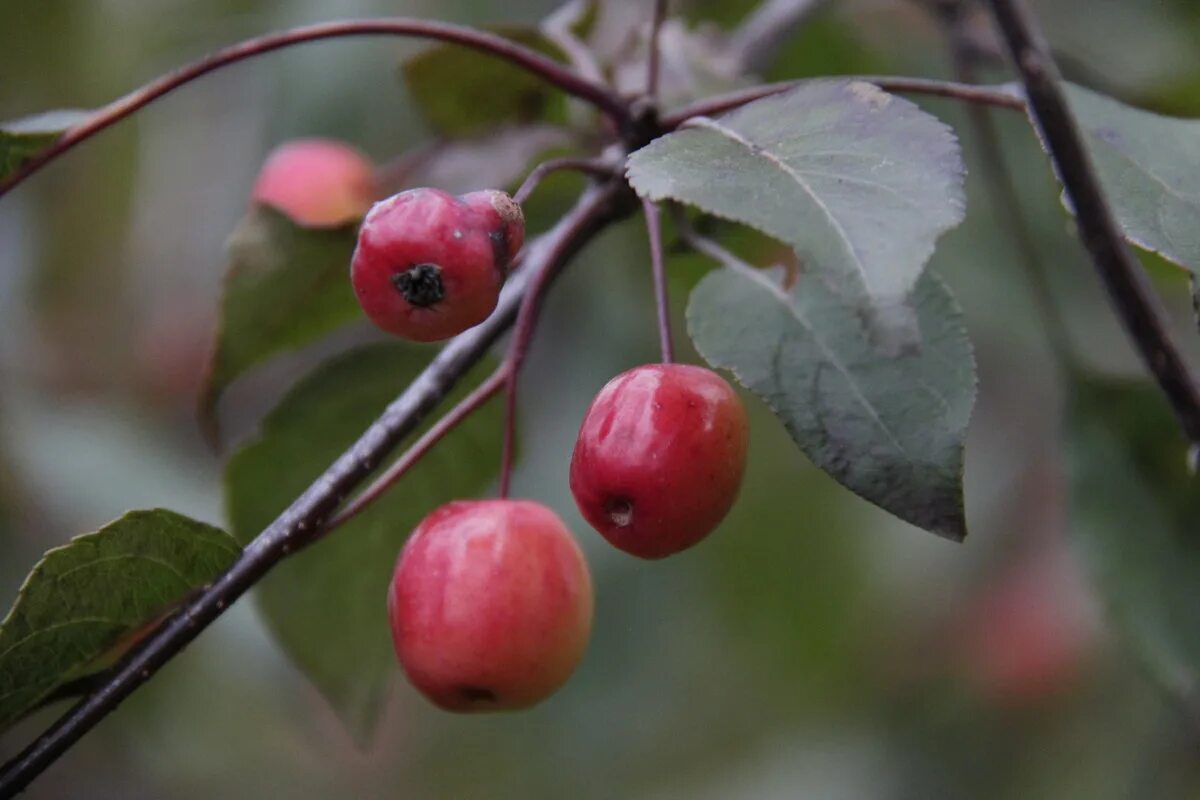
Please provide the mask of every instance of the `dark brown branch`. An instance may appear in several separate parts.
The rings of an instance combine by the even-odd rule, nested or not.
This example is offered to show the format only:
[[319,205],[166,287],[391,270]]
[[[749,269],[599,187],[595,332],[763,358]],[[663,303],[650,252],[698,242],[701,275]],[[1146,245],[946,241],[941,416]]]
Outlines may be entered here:
[[219,68],[272,51],[318,40],[368,36],[400,36],[433,39],[476,49],[506,60],[536,74],[570,94],[591,103],[611,117],[619,130],[628,130],[632,123],[627,104],[606,85],[582,76],[544,55],[497,35],[461,26],[433,21],[398,17],[330,22],[301,27],[253,38],[218,51],[201,60],[161,77],[99,109],[86,121],[67,131],[52,145],[27,162],[15,173],[0,183],[0,197],[47,164],[77,145],[173,90]]
[[[1018,262],[1021,266],[1038,310],[1051,352],[1060,368],[1073,369],[1076,362],[1071,349],[1069,332],[1055,304],[1043,262],[1030,227],[1023,211],[990,109],[979,104],[968,104],[965,109],[979,155],[984,186],[992,201],[999,224],[1014,244]],[[981,54],[965,27],[965,8],[961,2],[936,1],[923,3],[939,20],[947,36],[955,80],[974,85],[978,80],[977,67]]]
[[[864,81],[891,92],[937,96],[973,103],[1024,111],[1025,101],[1008,86],[981,86],[931,79],[896,76],[833,76],[842,79]],[[673,111],[664,116],[661,123],[665,130],[672,130],[693,116],[711,116],[729,111],[751,102],[792,89],[810,79],[764,84],[722,95],[706,98]]]
[[410,386],[383,413],[289,508],[249,543],[236,563],[138,646],[103,685],[92,691],[55,722],[44,734],[0,769],[0,798],[10,798],[20,791],[170,660],[281,560],[317,538],[328,518],[351,491],[364,481],[400,440],[412,432],[513,321],[525,295],[535,281],[548,281],[597,231],[636,208],[625,185],[612,181],[588,190],[552,230],[530,243],[523,267],[508,283],[495,312],[487,321],[450,341]]
[[988,0],[1011,57],[1024,83],[1030,114],[1041,133],[1075,215],[1082,240],[1103,280],[1111,301],[1145,363],[1169,401],[1184,432],[1193,446],[1200,445],[1200,392],[1186,363],[1169,336],[1159,304],[1111,209],[1059,82],[1058,71],[1042,34],[1022,0]]

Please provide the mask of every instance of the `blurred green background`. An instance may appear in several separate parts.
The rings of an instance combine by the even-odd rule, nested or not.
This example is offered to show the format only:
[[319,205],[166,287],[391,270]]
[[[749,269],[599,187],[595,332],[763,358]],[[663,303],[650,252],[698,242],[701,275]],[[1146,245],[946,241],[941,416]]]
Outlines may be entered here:
[[[809,465],[765,408],[752,399],[752,458],[740,503],[722,528],[701,547],[661,563],[640,562],[609,548],[580,518],[567,491],[566,466],[579,419],[594,392],[615,372],[656,357],[644,230],[636,220],[613,228],[584,252],[554,291],[524,381],[522,456],[513,491],[556,507],[581,538],[597,580],[596,630],[583,667],[563,691],[530,713],[460,718],[437,712],[398,679],[375,747],[360,753],[316,692],[282,656],[248,602],[241,602],[34,785],[30,798],[874,798],[1187,797],[1200,795],[1200,748],[1185,716],[1111,636],[1070,545],[1059,440],[1064,399],[1013,247],[973,177],[966,224],[943,239],[933,264],[963,304],[979,361],[980,393],[967,450],[968,541],[958,546],[909,527],[859,500]],[[381,161],[429,137],[394,69],[418,45],[372,40],[312,44],[235,66],[185,88],[65,158],[0,203],[0,598],[5,606],[41,552],[136,507],[164,506],[221,525],[220,460],[201,441],[192,408],[217,304],[226,238],[243,212],[254,172],[274,143],[297,136],[344,137]],[[554,7],[552,0],[0,0],[0,120],[50,108],[95,106],[215,47],[262,31],[339,16],[400,13],[472,23],[534,22]],[[1039,0],[1050,36],[1074,79],[1155,111],[1200,117],[1200,13],[1191,1]],[[1026,123],[1015,115],[1000,119],[1004,142],[1049,277],[1079,356],[1100,375],[1138,376],[1138,366],[1068,228],[1051,175]],[[771,78],[848,72],[947,75],[946,49],[935,25],[907,1],[846,0],[812,22],[772,67]],[[336,341],[278,359],[236,387],[228,403],[230,438],[244,437],[290,382],[340,345]],[[1190,356],[1199,357],[1182,273],[1150,262]],[[38,713],[0,738],[0,756],[11,756],[62,709]],[[672,261],[676,317],[705,263],[683,256]],[[735,22],[748,2],[692,2],[693,17]],[[975,150],[958,108],[921,102],[959,130],[973,175]],[[565,194],[543,202],[530,227],[544,226]],[[1144,413],[1163,413],[1153,397]]]

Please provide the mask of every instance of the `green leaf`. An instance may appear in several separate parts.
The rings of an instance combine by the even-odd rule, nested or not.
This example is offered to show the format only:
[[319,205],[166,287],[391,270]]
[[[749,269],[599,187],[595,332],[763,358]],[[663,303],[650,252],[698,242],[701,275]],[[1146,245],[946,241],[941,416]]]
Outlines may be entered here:
[[629,156],[627,174],[637,193],[653,200],[673,199],[748,225],[791,245],[805,265],[822,273],[839,294],[860,306],[890,307],[902,302],[924,268],[939,234],[962,221],[964,205],[963,167],[956,139],[949,128],[911,103],[861,81],[819,80],[745,106],[715,120],[699,119],[693,126],[662,137]]
[[[502,426],[498,408],[488,407],[473,415],[446,438],[381,499],[332,534],[284,562],[261,583],[256,597],[268,624],[286,651],[331,703],[360,744],[370,741],[396,667],[385,607],[386,590],[397,555],[412,528],[435,506],[485,490],[498,466]],[[357,350],[322,366],[299,384],[265,420],[259,437],[235,455],[226,471],[227,506],[233,532],[242,542],[249,541],[306,488],[423,369],[429,350],[387,342]],[[477,370],[462,381],[464,387],[475,384],[483,374]],[[465,392],[457,392],[444,402],[447,408]]]
[[[532,73],[489,55],[449,44],[430,47],[403,62],[402,74],[417,105],[437,132],[452,136],[476,135],[505,122],[527,123],[540,121],[561,122],[565,120],[566,96]],[[558,58],[561,53],[536,28],[516,27],[496,27],[493,32],[548,56]]]
[[134,640],[139,630],[171,610],[194,591],[210,583],[232,565],[241,552],[234,540],[221,530],[164,509],[132,511],[95,532],[76,537],[65,545],[48,551],[27,578],[9,614],[0,625],[0,730],[24,715],[65,684],[107,668]]
[[692,293],[687,313],[689,331],[703,357],[714,367],[731,369],[739,382],[763,399],[814,463],[852,491],[906,521],[949,539],[962,540],[966,534],[962,494],[963,442],[975,395],[975,376],[972,349],[953,298],[936,277],[924,276],[910,299],[920,331],[919,341],[897,350],[873,340],[858,313],[811,276],[804,277],[789,291],[763,272],[725,268],[710,273]]
[[1069,418],[1067,460],[1070,483],[1071,521],[1075,538],[1096,589],[1106,605],[1111,624],[1135,650],[1152,674],[1169,689],[1194,702],[1200,689],[1200,540],[1195,522],[1200,516],[1200,493],[1186,466],[1186,446],[1160,395],[1148,385],[1097,381],[1077,386]]
[[58,110],[0,123],[0,180],[4,180],[16,172],[30,159],[53,144],[65,132],[86,119],[91,112],[77,110]]
[[199,404],[200,420],[210,432],[214,430],[216,405],[223,391],[246,370],[282,351],[299,348],[361,316],[349,279],[349,266],[356,239],[358,223],[332,228],[303,228],[275,209],[259,205],[252,208],[233,234],[228,245],[230,262],[225,278],[220,322]]
[[1107,97],[1076,86],[1068,86],[1070,104],[1087,136],[1088,145],[1100,177],[1127,238],[1132,242],[1194,272],[1200,273],[1200,120],[1170,118],[1127,106]]

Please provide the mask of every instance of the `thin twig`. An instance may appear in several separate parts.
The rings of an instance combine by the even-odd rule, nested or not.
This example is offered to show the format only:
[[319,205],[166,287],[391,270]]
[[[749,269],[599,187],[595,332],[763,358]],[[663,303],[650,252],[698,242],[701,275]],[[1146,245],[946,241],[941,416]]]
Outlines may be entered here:
[[[944,97],[979,104],[1021,111],[1025,109],[1025,100],[1010,86],[979,86],[941,80],[898,76],[835,76],[841,80],[855,80],[873,84],[886,91]],[[754,101],[790,90],[814,79],[802,79],[761,85],[703,99],[675,110],[663,117],[661,124],[665,130],[673,130],[693,116],[711,116],[727,112]]]
[[1042,34],[1022,0],[988,0],[1014,64],[1023,79],[1031,115],[1042,136],[1075,215],[1081,237],[1105,285],[1111,301],[1145,363],[1169,401],[1184,432],[1193,446],[1200,445],[1200,392],[1188,366],[1168,334],[1164,316],[1143,271],[1128,245],[1111,209],[1077,125],[1061,88],[1058,72]]
[[649,53],[647,67],[646,95],[653,101],[657,96],[659,83],[661,55],[661,31],[666,18],[668,4],[667,0],[656,0],[648,41]]
[[757,73],[768,67],[779,51],[801,25],[824,6],[827,0],[767,0],[758,6],[730,37],[727,51],[730,58],[745,72]]
[[543,34],[564,53],[568,60],[579,74],[597,83],[605,83],[604,74],[591,49],[574,32],[573,28],[588,11],[589,0],[572,0],[543,20],[540,27]]
[[561,157],[539,163],[527,176],[513,196],[514,201],[519,205],[523,205],[536,190],[543,180],[553,173],[564,170],[573,170],[599,178],[610,178],[616,174],[616,169],[611,162],[600,158],[574,157]]
[[570,94],[591,103],[611,117],[619,130],[626,130],[632,125],[627,103],[602,82],[582,76],[540,53],[497,35],[461,26],[427,20],[403,18],[381,18],[321,23],[256,37],[218,51],[190,65],[161,77],[99,109],[84,122],[70,129],[50,146],[29,160],[11,176],[0,183],[0,197],[48,163],[77,145],[173,90],[219,68],[272,51],[312,41],[359,36],[399,36],[432,39],[473,48],[496,56],[528,70]]
[[228,571],[180,609],[179,613],[143,641],[105,684],[87,695],[55,722],[43,735],[0,769],[0,798],[11,798],[66,752],[74,743],[158,671],[282,559],[311,542],[338,505],[406,435],[410,433],[513,322],[522,300],[535,282],[547,283],[587,241],[610,223],[630,213],[635,207],[624,184],[614,181],[588,189],[552,230],[529,244],[526,268],[510,279],[491,318],[449,342],[422,373],[382,414],[299,498],[247,546],[238,560]]
[[[1076,370],[1076,361],[1071,348],[1069,332],[1055,303],[1044,265],[1026,218],[1009,169],[990,109],[982,105],[968,104],[966,112],[979,153],[983,181],[1002,228],[1015,245],[1018,260],[1031,290],[1055,362],[1063,369]],[[941,23],[947,36],[955,78],[965,84],[977,83],[976,64],[979,52],[965,32],[962,5],[939,2],[929,7]]]
[[350,520],[379,498],[400,479],[452,430],[485,404],[507,383],[507,365],[503,364],[452,409],[444,415],[421,437],[406,450],[389,468],[364,490],[345,505],[324,527],[323,536]]
[[658,206],[650,200],[643,198],[642,205],[647,228],[655,294],[659,335],[663,363],[674,363],[674,350],[670,323],[668,293],[662,242],[660,212]]

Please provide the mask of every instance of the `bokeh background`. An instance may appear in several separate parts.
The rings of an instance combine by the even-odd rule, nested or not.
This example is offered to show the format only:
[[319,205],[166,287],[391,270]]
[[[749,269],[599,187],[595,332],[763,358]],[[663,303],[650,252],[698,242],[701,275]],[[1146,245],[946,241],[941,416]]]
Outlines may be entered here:
[[[958,108],[921,102],[960,130],[972,174],[967,222],[942,240],[933,267],[951,284],[965,310],[979,363],[980,393],[967,447],[968,541],[958,546],[904,525],[849,494],[809,464],[762,405],[752,399],[752,458],[740,503],[716,535],[695,550],[660,563],[639,562],[610,549],[580,519],[569,496],[565,469],[579,420],[591,396],[614,372],[656,357],[644,230],[636,220],[616,227],[587,249],[554,290],[524,381],[522,455],[514,490],[554,506],[581,537],[596,576],[596,632],[582,669],[559,695],[527,714],[459,718],[437,712],[398,678],[376,745],[360,752],[311,684],[282,656],[247,599],[236,606],[33,786],[30,798],[804,798],[1191,797],[1200,793],[1200,746],[1185,716],[1112,633],[1072,551],[1059,442],[1064,399],[1017,256],[975,176],[973,144]],[[374,40],[313,44],[235,66],[185,88],[73,153],[0,202],[0,606],[43,551],[137,507],[164,506],[222,525],[221,458],[204,444],[195,421],[194,397],[215,317],[227,236],[242,215],[255,170],[274,143],[297,136],[345,137],[382,162],[430,136],[395,72],[398,60],[418,46]],[[339,16],[400,13],[472,23],[534,22],[555,6],[550,0],[0,0],[0,119],[51,108],[95,106],[213,48],[262,31]],[[1041,0],[1035,3],[1071,77],[1139,106],[1200,117],[1200,8],[1187,0]],[[1012,171],[1032,222],[1043,265],[1079,356],[1100,375],[1137,376],[1138,366],[1075,242],[1046,163],[1026,123],[1014,116],[999,120]],[[770,69],[771,78],[846,73],[949,74],[945,43],[927,16],[907,1],[844,0],[810,23]],[[336,340],[277,360],[232,391],[225,413],[231,442],[245,436],[291,382],[340,345]],[[1182,273],[1147,261],[1192,357],[1198,356]],[[11,756],[62,709],[38,713],[0,738],[0,756]],[[672,261],[676,319],[704,263],[683,256]],[[696,0],[688,12],[730,25],[751,3]],[[531,220],[534,229],[571,198],[551,193]]]

